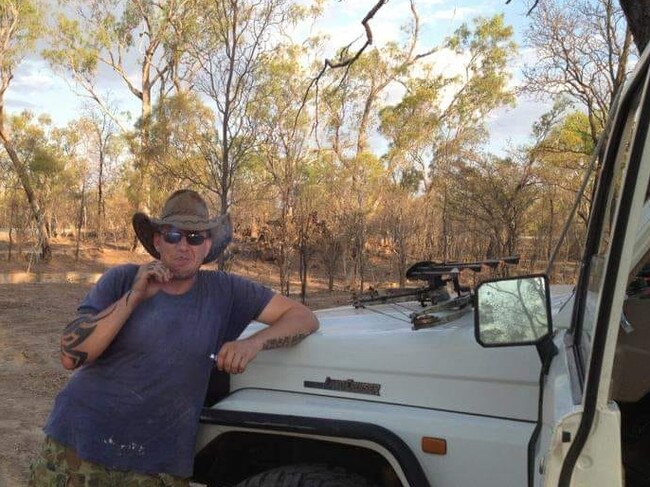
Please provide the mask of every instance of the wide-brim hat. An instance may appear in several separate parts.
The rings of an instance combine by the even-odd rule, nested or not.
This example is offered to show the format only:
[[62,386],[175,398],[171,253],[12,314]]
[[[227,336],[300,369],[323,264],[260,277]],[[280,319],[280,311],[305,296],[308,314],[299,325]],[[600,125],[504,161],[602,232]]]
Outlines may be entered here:
[[162,226],[168,225],[182,230],[193,231],[209,231],[212,244],[203,264],[214,261],[225,249],[232,239],[232,224],[228,214],[210,218],[207,205],[201,196],[195,191],[186,189],[177,191],[168,198],[158,219],[150,217],[146,214],[141,212],[135,213],[132,220],[133,227],[139,240],[150,255],[159,260],[160,256],[154,245],[154,234],[159,231]]

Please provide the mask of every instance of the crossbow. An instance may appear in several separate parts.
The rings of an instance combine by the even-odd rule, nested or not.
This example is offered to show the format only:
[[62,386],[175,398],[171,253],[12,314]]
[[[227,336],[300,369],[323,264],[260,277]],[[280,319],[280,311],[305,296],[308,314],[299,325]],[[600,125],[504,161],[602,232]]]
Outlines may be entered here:
[[[472,297],[471,288],[460,284],[459,279],[461,271],[470,270],[476,273],[480,272],[486,267],[494,269],[500,266],[519,264],[520,256],[510,256],[497,259],[489,259],[473,262],[441,262],[423,261],[413,264],[406,272],[406,278],[410,280],[423,281],[428,284],[420,287],[409,289],[379,291],[375,290],[359,295],[353,296],[353,307],[358,308],[365,308],[366,304],[394,303],[407,300],[417,300],[424,309],[411,313],[410,318],[414,329],[428,327],[450,321],[465,313],[465,308],[472,303]],[[447,284],[451,284],[456,296],[452,298],[449,293]],[[443,315],[434,313],[444,311]]]

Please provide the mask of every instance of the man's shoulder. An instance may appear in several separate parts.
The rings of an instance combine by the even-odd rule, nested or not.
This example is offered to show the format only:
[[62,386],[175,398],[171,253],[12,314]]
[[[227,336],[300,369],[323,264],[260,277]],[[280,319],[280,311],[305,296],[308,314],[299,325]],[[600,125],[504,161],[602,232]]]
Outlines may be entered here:
[[120,280],[127,279],[131,280],[137,272],[139,266],[135,264],[128,263],[126,264],[122,264],[112,267],[103,273],[102,278],[104,280]]
[[128,275],[137,273],[139,265],[131,263],[127,263],[125,264],[120,264],[109,269],[107,272],[113,272],[117,274],[124,274]]
[[210,270],[200,269],[199,274],[200,278],[209,285],[214,286],[219,286],[221,287],[226,286],[230,288],[237,288],[243,285],[251,285],[259,287],[266,287],[254,280],[234,273],[217,270]]

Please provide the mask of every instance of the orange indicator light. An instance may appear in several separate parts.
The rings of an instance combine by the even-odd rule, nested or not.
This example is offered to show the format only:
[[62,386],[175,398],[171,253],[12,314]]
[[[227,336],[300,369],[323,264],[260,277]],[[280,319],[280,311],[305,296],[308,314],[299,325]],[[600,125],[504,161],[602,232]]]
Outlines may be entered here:
[[446,455],[447,451],[447,445],[446,440],[441,438],[427,437],[423,437],[421,445],[423,452],[432,454],[441,455]]

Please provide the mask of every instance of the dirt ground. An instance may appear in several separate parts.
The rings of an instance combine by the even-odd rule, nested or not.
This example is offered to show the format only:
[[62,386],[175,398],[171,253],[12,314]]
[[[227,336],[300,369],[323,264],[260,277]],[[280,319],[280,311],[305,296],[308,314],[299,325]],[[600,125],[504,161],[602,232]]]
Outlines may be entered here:
[[[21,487],[26,485],[29,460],[36,454],[43,435],[41,428],[52,406],[55,395],[70,375],[59,365],[58,348],[60,332],[73,315],[79,301],[91,286],[86,279],[116,264],[126,262],[147,262],[150,256],[142,253],[131,253],[125,248],[99,250],[90,246],[82,246],[78,262],[74,257],[74,245],[71,241],[55,240],[53,245],[54,257],[50,263],[30,261],[28,256],[13,254],[11,263],[7,261],[6,242],[0,242],[0,276],[4,278],[0,287],[0,446],[0,487]],[[239,259],[233,266],[232,271],[274,286],[275,270],[271,264]],[[323,291],[324,281],[314,281],[313,287],[318,291],[308,300],[308,305],[315,309],[349,302],[349,294],[344,292],[330,293]],[[31,280],[45,280],[49,282],[24,282]],[[24,274],[29,265],[30,274]]]

